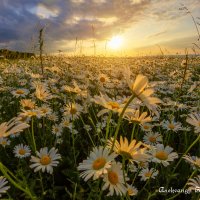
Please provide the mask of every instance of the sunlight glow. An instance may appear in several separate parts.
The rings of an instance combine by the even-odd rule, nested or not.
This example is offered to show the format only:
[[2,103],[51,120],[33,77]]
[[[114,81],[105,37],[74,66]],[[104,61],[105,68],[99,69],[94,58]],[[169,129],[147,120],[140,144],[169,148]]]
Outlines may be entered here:
[[118,35],[114,36],[113,36],[109,42],[108,40],[108,47],[110,47],[112,49],[118,49],[122,46],[123,42],[123,37]]

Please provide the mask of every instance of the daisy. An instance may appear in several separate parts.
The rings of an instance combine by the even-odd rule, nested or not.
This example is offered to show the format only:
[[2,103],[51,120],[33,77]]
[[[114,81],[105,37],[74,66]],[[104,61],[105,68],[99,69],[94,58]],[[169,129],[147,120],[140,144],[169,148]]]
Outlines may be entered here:
[[34,102],[30,99],[22,99],[20,102],[20,103],[24,110],[31,110],[35,108],[35,102]]
[[139,174],[140,177],[141,175],[141,181],[145,181],[151,178],[154,179],[155,179],[155,178],[158,174],[158,170],[157,170],[153,168],[150,169],[146,168],[147,169],[142,169],[142,170]]
[[162,163],[165,167],[169,165],[169,162],[173,161],[173,160],[178,158],[178,154],[176,152],[172,152],[173,150],[174,149],[168,146],[164,147],[164,145],[162,144],[157,144],[154,149],[154,147],[153,147],[150,152],[151,153],[153,158],[152,161],[158,163]]
[[167,130],[168,131],[172,131],[176,132],[183,129],[182,128],[182,127],[180,122],[175,122],[174,118],[173,120],[168,121],[168,120],[162,122],[162,124],[163,128]]
[[200,175],[198,175],[198,176],[194,178],[190,178],[188,181],[187,185],[189,186],[188,190],[194,190],[195,191],[200,188]]
[[127,193],[129,196],[133,196],[137,195],[138,191],[137,188],[134,187],[134,186],[127,184]]
[[[133,160],[136,161],[143,161],[147,160],[149,156],[145,152],[147,148],[146,147],[142,147],[143,145],[143,143],[139,141],[138,144],[136,140],[132,140],[130,144],[125,136],[124,140],[122,136],[120,136],[120,141],[119,143],[116,139],[113,150],[119,155],[120,155],[126,159],[127,159],[132,162]],[[112,148],[114,140],[112,137],[109,141],[108,139],[107,147],[110,149]]]
[[141,124],[140,125],[140,126],[144,132],[147,132],[152,130],[153,126],[151,124],[147,123],[143,123]]
[[73,103],[66,105],[64,114],[70,117],[71,118],[75,119],[78,118],[83,109],[81,105],[77,103],[75,104],[76,103]]
[[17,145],[14,147],[13,153],[15,154],[15,157],[22,158],[29,157],[31,155],[31,151],[29,147],[29,146],[21,144]]
[[48,100],[52,99],[53,97],[52,95],[49,91],[45,84],[40,82],[34,82],[35,90],[35,96],[40,100],[46,102]]
[[183,158],[192,165],[193,169],[200,168],[200,158],[196,156],[192,156],[184,155]]
[[144,123],[151,122],[152,118],[150,116],[146,116],[149,114],[146,112],[140,113],[140,112],[139,108],[138,110],[132,110],[132,112],[130,112],[130,110],[126,113],[124,118],[126,119],[131,123],[138,123],[142,124]]
[[107,95],[104,95],[100,94],[100,96],[96,96],[96,94],[93,99],[93,100],[95,103],[100,105],[104,107],[106,109],[103,109],[99,112],[97,116],[99,117],[100,116],[110,111],[116,112],[119,113],[123,110],[123,105],[118,101],[114,99],[109,98]]
[[36,153],[37,157],[33,156],[31,156],[31,160],[30,161],[34,163],[30,165],[30,168],[35,168],[34,171],[35,172],[42,170],[42,172],[48,171],[46,172],[48,173],[53,174],[53,167],[57,166],[59,162],[56,160],[61,159],[61,155],[57,153],[58,150],[54,148],[54,147],[50,149],[50,151],[49,152],[47,147],[45,147],[40,149],[40,152],[36,151]]
[[51,114],[52,113],[52,109],[47,105],[43,104],[45,105],[41,105],[43,106],[37,108],[37,110],[40,114],[43,118],[44,117]]
[[187,117],[186,122],[194,126],[195,128],[195,133],[200,133],[200,114],[198,113],[192,113],[194,114],[190,114],[188,118]]
[[125,195],[127,192],[127,188],[125,187],[125,183],[123,174],[122,167],[121,163],[116,163],[114,162],[108,170],[106,174],[104,174],[103,181],[105,182],[102,188],[102,190],[110,189],[109,190],[109,194],[108,192],[107,196],[113,196],[116,192],[116,195]]
[[63,127],[70,127],[72,125],[68,117],[63,117],[61,123]]
[[1,198],[2,194],[1,196],[2,193],[6,193],[6,191],[11,187],[9,186],[4,186],[9,182],[6,180],[7,179],[2,176],[0,176],[0,196]]
[[55,136],[56,134],[56,137],[61,136],[63,129],[63,128],[61,124],[57,125],[53,125],[52,128],[52,132]]
[[[154,92],[155,91],[151,88],[147,88],[149,82],[147,77],[140,74],[138,75],[137,76],[134,82],[131,82],[130,78],[130,74],[128,74],[126,75],[126,79],[130,88],[136,97],[142,101],[146,106],[156,114],[158,114],[157,111],[157,104],[162,103],[162,101],[156,97],[152,97],[152,95]],[[128,72],[130,73],[130,71]]]
[[86,160],[83,160],[83,162],[79,164],[78,169],[79,170],[84,172],[81,172],[80,176],[84,178],[85,182],[86,181],[92,177],[94,181],[102,175],[108,172],[108,169],[111,168],[111,162],[114,161],[115,157],[118,156],[114,153],[111,153],[110,155],[110,150],[106,148],[104,148],[100,146],[101,147],[94,147],[90,154]]
[[11,119],[9,122],[5,122],[1,124],[0,125],[0,138],[9,136],[9,135],[21,132],[25,129],[29,127],[30,126],[26,123],[21,122],[16,118]]
[[98,79],[98,80],[100,84],[104,84],[108,82],[109,82],[109,77],[107,75],[103,74],[99,74]]
[[58,117],[57,113],[53,112],[54,113],[50,113],[48,116],[48,118],[50,121],[57,122],[58,121]]
[[149,132],[145,134],[143,138],[144,143],[147,144],[151,145],[155,145],[161,142],[162,142],[162,138],[161,134],[157,133]]
[[25,97],[29,92],[29,90],[22,88],[20,88],[14,91],[12,91],[13,96],[18,97],[16,98],[21,97]]
[[4,147],[11,144],[10,143],[11,141],[9,139],[5,138],[0,138],[0,145],[2,145]]

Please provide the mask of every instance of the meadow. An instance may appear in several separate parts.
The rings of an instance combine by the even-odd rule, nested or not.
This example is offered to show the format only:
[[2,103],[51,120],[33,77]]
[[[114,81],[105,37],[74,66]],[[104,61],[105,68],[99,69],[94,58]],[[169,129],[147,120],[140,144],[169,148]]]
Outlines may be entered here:
[[88,199],[123,200],[155,200],[188,199],[195,200],[200,199],[200,147],[200,60],[200,56],[173,56],[108,58],[104,57],[65,57],[61,55],[43,57],[44,73],[42,74],[39,58],[35,57],[27,59],[8,60],[4,59],[0,60],[0,184],[0,198],[10,200],[33,199],[31,200],[62,199],[84,200]]

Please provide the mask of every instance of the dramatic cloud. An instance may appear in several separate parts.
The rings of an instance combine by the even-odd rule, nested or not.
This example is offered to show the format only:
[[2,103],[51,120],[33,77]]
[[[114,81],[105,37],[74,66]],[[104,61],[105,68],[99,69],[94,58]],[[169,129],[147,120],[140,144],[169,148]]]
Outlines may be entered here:
[[[37,36],[40,28],[46,25],[45,34],[45,40],[48,41],[48,50],[52,51],[60,47],[65,51],[65,45],[60,45],[63,43],[70,43],[76,40],[84,40],[95,39],[99,41],[105,41],[113,35],[120,34],[124,32],[135,24],[148,19],[148,17],[158,20],[173,20],[181,16],[177,10],[180,6],[180,2],[188,2],[185,0],[177,0],[175,4],[173,0],[166,1],[150,0],[29,0],[2,0],[0,8],[0,48],[7,43],[10,48],[21,50],[25,50],[27,47],[27,42],[37,43]],[[191,0],[194,4],[190,9],[195,9],[199,0]],[[162,30],[158,34],[163,34],[166,32]],[[153,35],[148,37],[154,37]]]

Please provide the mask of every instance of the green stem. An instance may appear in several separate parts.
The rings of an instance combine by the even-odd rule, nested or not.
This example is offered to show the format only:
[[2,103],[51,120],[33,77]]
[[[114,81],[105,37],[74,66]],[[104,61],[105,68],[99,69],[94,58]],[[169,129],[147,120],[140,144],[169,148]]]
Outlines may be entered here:
[[34,120],[32,117],[31,122],[31,134],[33,143],[33,147],[35,154],[37,150],[36,145],[34,134]]
[[[177,193],[177,194],[165,200],[171,200],[175,198],[181,194],[182,193]],[[193,172],[188,179],[188,180],[194,176],[194,175],[197,171],[198,170],[194,170]],[[186,188],[188,181],[187,181],[182,189],[184,190]]]
[[135,97],[134,93],[130,98],[129,100],[124,107],[121,113],[120,114],[118,121],[116,130],[114,136],[113,145],[112,143],[111,151],[113,151],[114,145],[118,134],[119,130],[122,120],[123,114],[124,116],[125,110],[126,110],[128,106],[134,98]]
[[199,141],[200,137],[200,135],[199,135],[196,140],[192,143],[181,157],[175,167],[173,171],[172,170],[172,175],[174,173],[182,160],[183,156],[187,154],[194,145]]
[[112,116],[112,112],[110,110],[109,115],[107,120],[106,131],[106,142],[108,138],[108,135],[110,127],[109,124],[110,126],[110,121]]
[[25,187],[22,185],[21,185],[19,180],[12,174],[10,174],[14,177],[12,178],[9,174],[10,171],[0,162],[0,169],[4,176],[17,188],[22,191],[29,196],[31,200],[36,200],[37,198],[31,194],[30,190],[26,187]]

